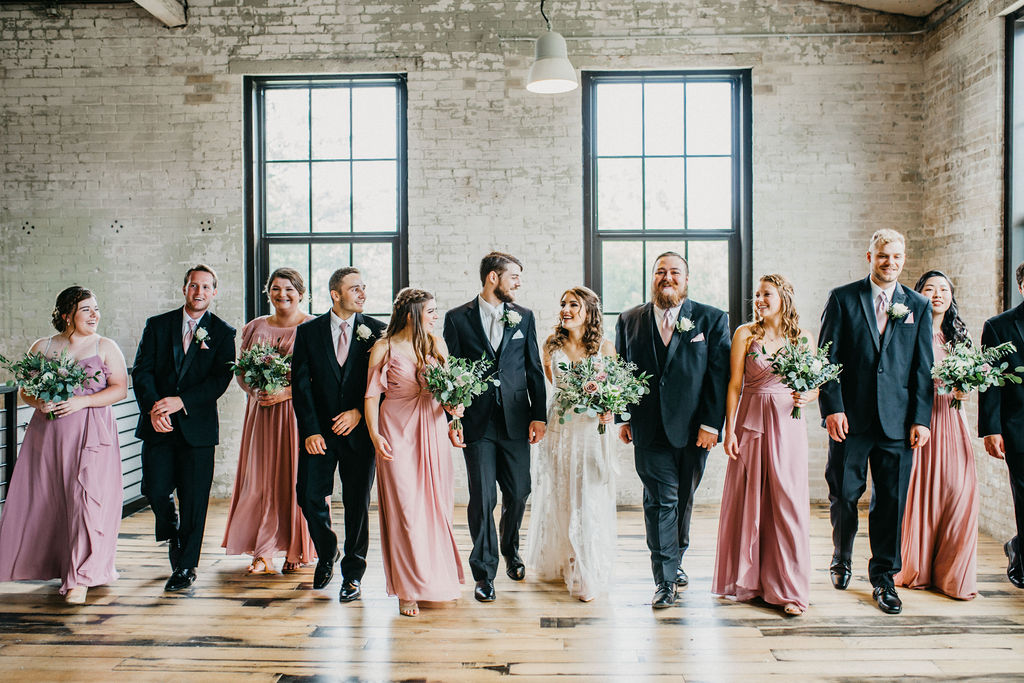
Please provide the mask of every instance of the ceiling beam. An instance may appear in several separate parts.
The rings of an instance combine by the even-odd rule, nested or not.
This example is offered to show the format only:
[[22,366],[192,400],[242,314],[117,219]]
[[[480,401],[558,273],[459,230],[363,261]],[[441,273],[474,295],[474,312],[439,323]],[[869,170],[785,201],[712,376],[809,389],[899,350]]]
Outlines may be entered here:
[[148,11],[156,18],[168,27],[178,27],[185,26],[187,22],[185,10],[184,6],[176,0],[135,0],[136,3]]

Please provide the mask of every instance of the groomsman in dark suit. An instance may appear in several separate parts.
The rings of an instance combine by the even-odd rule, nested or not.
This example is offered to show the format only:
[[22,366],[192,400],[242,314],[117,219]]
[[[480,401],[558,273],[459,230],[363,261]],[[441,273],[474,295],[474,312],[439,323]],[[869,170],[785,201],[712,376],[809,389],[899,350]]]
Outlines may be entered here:
[[[517,581],[525,579],[525,566],[519,554],[519,532],[531,486],[530,473],[530,445],[540,442],[546,427],[546,389],[532,311],[513,305],[523,266],[514,256],[494,251],[482,259],[480,270],[483,291],[471,301],[448,312],[445,317],[443,335],[451,356],[476,360],[485,358],[491,362],[500,386],[491,386],[466,409],[462,429],[449,431],[453,445],[464,449],[470,495],[467,513],[473,547],[469,561],[476,584],[474,595],[479,602],[495,601],[494,579],[497,571],[499,550],[504,558],[508,577]],[[502,510],[497,533],[492,519],[497,500],[495,482],[502,492]]]
[[[333,578],[334,565],[339,559],[343,581],[338,600],[349,603],[360,598],[369,542],[368,509],[374,474],[374,451],[362,415],[370,349],[387,327],[383,322],[362,313],[366,297],[366,287],[359,270],[354,267],[345,267],[333,272],[329,284],[333,304],[330,311],[297,327],[292,360],[292,393],[299,434],[303,447],[300,451],[296,484],[297,498],[304,515],[319,559],[314,573],[313,588],[324,588]],[[336,469],[341,479],[345,533],[343,557],[339,552],[337,535],[332,531],[329,498],[332,494]]]
[[886,229],[874,232],[867,255],[870,276],[831,290],[822,318],[819,345],[830,343],[830,361],[844,365],[840,379],[823,385],[819,394],[820,408],[830,440],[826,469],[834,547],[830,570],[833,587],[844,590],[852,577],[851,558],[858,522],[858,502],[866,488],[867,468],[872,468],[872,494],[869,515],[869,536],[872,556],[867,568],[877,606],[887,614],[899,613],[903,607],[892,580],[901,567],[901,527],[912,463],[912,450],[929,441],[933,388],[930,372],[933,363],[931,309],[930,301],[897,281],[905,263],[905,238],[898,232]]
[[[1009,474],[1018,534],[1004,544],[1004,551],[1008,557],[1007,577],[1015,587],[1024,589],[1024,566],[1022,562],[1020,538],[1024,538],[1024,385],[1008,383],[1001,387],[992,387],[979,394],[979,434],[983,437],[986,451],[996,459],[1005,459]],[[1013,369],[1024,365],[1024,302],[1014,308],[987,320],[984,326],[981,341],[984,346],[991,347],[1011,341],[1017,350],[1004,359]],[[1024,262],[1016,268],[1016,279],[1019,291],[1024,295]]]
[[651,606],[657,610],[675,604],[678,587],[689,584],[681,559],[689,545],[689,529],[694,495],[704,472],[708,451],[718,443],[725,416],[725,400],[729,374],[730,343],[727,313],[688,298],[688,262],[676,252],[664,252],[654,261],[651,301],[621,313],[616,328],[616,350],[623,359],[637,364],[639,371],[651,374],[650,391],[631,411],[631,420],[620,427],[620,440],[634,446],[635,465],[644,487],[644,518],[656,590]]
[[[172,573],[165,586],[166,591],[179,591],[195,583],[202,542],[214,469],[214,450],[219,441],[217,402],[233,377],[229,365],[235,357],[235,330],[207,309],[217,294],[217,276],[211,268],[201,264],[188,270],[183,281],[184,306],[148,319],[135,358],[132,374],[135,395],[140,409],[140,418],[135,434],[142,442],[142,492],[148,499],[155,516],[157,541],[167,540]],[[180,513],[176,509],[173,495],[176,490]]]

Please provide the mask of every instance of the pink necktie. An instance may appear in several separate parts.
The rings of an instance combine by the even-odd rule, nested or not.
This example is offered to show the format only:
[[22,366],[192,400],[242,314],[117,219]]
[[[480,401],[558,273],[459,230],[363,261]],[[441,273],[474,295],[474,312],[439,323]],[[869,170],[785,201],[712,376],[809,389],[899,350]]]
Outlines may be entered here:
[[671,318],[671,311],[666,309],[663,319],[660,331],[663,342],[667,347],[669,344],[673,334],[673,324]]
[[347,321],[342,321],[340,325],[340,332],[337,345],[336,356],[338,363],[343,366],[347,358],[349,348],[348,325]]
[[194,335],[196,326],[196,321],[189,319],[188,322],[188,329],[183,338],[183,349],[185,353],[187,353]]
[[884,332],[888,321],[887,308],[887,300],[885,292],[881,292],[878,297],[876,312],[877,327],[880,337]]

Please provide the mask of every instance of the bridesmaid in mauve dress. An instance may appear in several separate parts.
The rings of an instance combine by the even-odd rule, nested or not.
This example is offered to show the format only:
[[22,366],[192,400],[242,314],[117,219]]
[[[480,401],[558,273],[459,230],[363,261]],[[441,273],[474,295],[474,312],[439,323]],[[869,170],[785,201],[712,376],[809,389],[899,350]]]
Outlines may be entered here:
[[[407,288],[397,294],[387,334],[372,347],[365,405],[366,424],[376,451],[377,482],[382,556],[388,594],[399,598],[399,612],[406,616],[418,616],[419,602],[448,602],[459,598],[464,575],[453,531],[454,473],[444,410],[422,383],[422,371],[428,363],[443,362],[447,355],[446,344],[431,332],[438,318],[434,296],[422,290]],[[461,408],[452,413],[461,417]]]
[[[972,443],[964,409],[953,410],[950,398],[966,399],[966,394],[955,392],[952,396],[935,394],[931,418],[931,437],[924,447],[916,449],[903,520],[901,544],[902,569],[894,578],[895,584],[912,588],[933,588],[953,598],[968,600],[977,596],[976,570],[979,502],[977,478]],[[959,316],[951,281],[940,271],[929,271],[920,278],[914,289],[932,300],[934,362],[939,363],[946,355],[943,343],[969,341],[966,325]]]
[[[21,398],[35,409],[24,438],[0,520],[0,581],[61,579],[60,592],[70,604],[84,604],[88,588],[116,581],[115,557],[123,499],[121,461],[116,422],[110,405],[127,396],[127,371],[123,354],[114,342],[95,333],[101,314],[91,291],[74,285],[58,294],[52,321],[59,334],[35,341],[30,350],[53,358],[67,351],[91,375],[100,373],[65,402],[48,403],[23,393]],[[53,413],[57,419],[49,420],[46,413]]]
[[818,390],[800,394],[789,389],[771,372],[769,356],[787,343],[797,343],[804,337],[812,348],[815,341],[807,331],[801,330],[793,302],[793,287],[782,275],[764,275],[754,296],[755,322],[740,326],[733,336],[724,447],[729,457],[721,505],[716,561],[711,593],[744,601],[760,598],[770,604],[783,607],[786,614],[796,616],[808,609],[810,568],[807,433],[804,419],[790,417],[794,406],[804,406],[815,398]]
[[[289,386],[272,395],[249,387],[239,375],[236,380],[248,395],[236,477],[223,544],[228,555],[251,554],[254,558],[248,569],[249,574],[275,573],[271,560],[275,555],[284,554],[283,572],[291,572],[314,560],[315,553],[305,520],[296,500],[296,485],[299,439]],[[301,310],[301,303],[306,290],[301,275],[292,268],[279,268],[269,276],[265,290],[275,311],[273,315],[255,318],[242,329],[242,350],[247,349],[257,343],[273,343],[284,354],[291,354],[297,326],[311,318]]]

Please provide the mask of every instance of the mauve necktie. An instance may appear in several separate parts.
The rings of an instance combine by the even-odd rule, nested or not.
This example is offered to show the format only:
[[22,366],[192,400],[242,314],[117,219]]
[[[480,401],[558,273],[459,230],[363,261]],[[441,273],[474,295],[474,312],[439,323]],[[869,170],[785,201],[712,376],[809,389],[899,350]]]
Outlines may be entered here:
[[664,345],[668,346],[671,340],[673,333],[673,323],[671,319],[671,310],[666,310],[664,314],[660,330],[661,335]]
[[878,332],[880,336],[884,333],[888,320],[887,309],[887,298],[885,292],[881,292],[878,297],[876,308],[876,316]]
[[186,354],[194,337],[196,326],[196,320],[188,319],[188,329],[183,338],[183,349]]
[[342,321],[340,325],[340,332],[337,345],[336,353],[336,357],[339,365],[344,365],[349,349],[349,340],[348,329],[349,325],[347,321]]
[[489,340],[493,350],[497,351],[503,338],[504,330],[504,325],[501,319],[503,312],[502,308],[498,308],[493,311],[489,334]]

